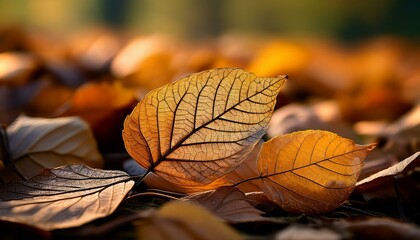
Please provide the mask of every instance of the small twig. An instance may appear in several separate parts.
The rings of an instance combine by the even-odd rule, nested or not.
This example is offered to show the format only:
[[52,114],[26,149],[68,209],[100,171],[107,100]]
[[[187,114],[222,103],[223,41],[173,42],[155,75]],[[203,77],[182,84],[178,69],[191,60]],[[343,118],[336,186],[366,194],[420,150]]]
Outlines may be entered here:
[[361,213],[371,216],[378,216],[378,215],[364,210],[352,207],[345,205],[341,205],[343,206],[339,206],[345,209],[347,209]]
[[1,125],[0,128],[0,156],[6,167],[7,167],[14,171],[22,180],[26,180],[26,179],[19,169],[17,168],[12,159],[10,152],[10,147],[6,129],[5,125]]
[[126,199],[130,199],[138,197],[149,196],[156,196],[168,198],[174,200],[179,200],[179,198],[169,195],[161,193],[155,192],[141,192],[143,193],[139,193],[128,196]]

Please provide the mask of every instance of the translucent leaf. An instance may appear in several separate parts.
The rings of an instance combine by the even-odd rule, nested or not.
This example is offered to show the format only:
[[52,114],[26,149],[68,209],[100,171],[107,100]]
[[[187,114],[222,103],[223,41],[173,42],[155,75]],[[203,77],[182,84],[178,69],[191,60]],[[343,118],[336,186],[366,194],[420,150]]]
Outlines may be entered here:
[[140,165],[167,180],[177,185],[190,186],[207,184],[229,172],[239,165],[266,131],[276,101],[276,97],[286,76],[271,78],[259,78],[240,69],[214,69],[189,76],[150,92],[136,107],[131,114],[125,120],[123,135],[126,148],[130,154]]
[[268,221],[268,219],[261,216],[263,212],[255,208],[248,202],[247,202],[245,194],[237,188],[233,187],[221,187],[214,190],[208,191],[192,194],[182,199],[186,201],[199,204],[205,207],[213,213],[222,219],[228,221],[232,223],[251,222],[258,221]]
[[68,117],[51,119],[41,118],[34,118],[21,116],[7,128],[7,130],[10,146],[10,151],[16,166],[26,178],[30,178],[41,172],[42,168],[51,168],[69,164],[83,163],[93,167],[101,167],[103,163],[102,157],[98,151],[96,142],[88,125],[78,117]]
[[93,169],[82,165],[70,165],[52,169],[46,169],[42,173],[27,181],[5,183],[0,185],[0,219],[9,221],[22,223],[34,226],[46,230],[50,230],[63,228],[76,227],[98,218],[110,215],[117,207],[132,187],[134,183],[126,173],[121,171]]
[[285,135],[274,138],[264,144],[258,160],[258,166],[261,188],[268,198],[279,205],[288,212],[305,213],[321,213],[333,210],[345,201],[354,188],[363,165],[363,161],[369,151],[373,149],[375,145],[357,145],[351,140],[339,136],[330,132],[318,130],[308,130]]

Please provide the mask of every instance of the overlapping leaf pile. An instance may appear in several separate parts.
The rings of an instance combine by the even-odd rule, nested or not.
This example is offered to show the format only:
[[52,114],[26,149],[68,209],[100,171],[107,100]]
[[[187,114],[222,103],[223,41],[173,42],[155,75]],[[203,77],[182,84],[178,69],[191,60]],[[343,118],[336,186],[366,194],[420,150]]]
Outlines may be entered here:
[[[369,220],[357,222],[343,216],[368,216],[380,213],[392,217],[401,217],[416,222],[418,199],[415,192],[419,152],[418,128],[419,124],[418,107],[390,125],[388,119],[397,118],[415,103],[418,96],[414,90],[416,74],[410,64],[403,61],[384,61],[374,68],[394,71],[391,79],[385,79],[383,73],[370,70],[376,56],[392,56],[400,60],[405,44],[375,39],[372,44],[381,41],[383,47],[364,47],[351,54],[332,47],[324,49],[323,45],[290,42],[286,40],[267,42],[252,50],[257,54],[232,56],[224,52],[231,45],[213,52],[206,46],[182,47],[164,38],[141,37],[123,46],[112,33],[103,33],[92,42],[76,47],[66,55],[71,61],[62,63],[55,60],[61,56],[59,51],[46,54],[32,45],[20,47],[35,55],[13,52],[13,47],[0,54],[0,66],[7,65],[10,71],[0,72],[1,121],[12,124],[0,132],[1,182],[0,189],[0,219],[7,222],[23,223],[44,230],[78,227],[75,236],[96,236],[115,232],[119,226],[134,222],[133,237],[169,239],[174,236],[199,240],[204,234],[212,239],[240,239],[244,236],[237,231],[266,236],[278,233],[279,239],[292,237],[299,232],[311,235],[315,231],[326,236],[368,236],[360,232],[360,225],[378,227]],[[418,237],[420,233],[415,226],[384,219],[379,225],[391,229],[395,237]],[[278,108],[288,102],[306,100],[296,96],[315,96],[331,100],[316,103],[294,104]],[[86,164],[96,168],[120,169],[131,161],[137,163],[125,171],[136,173],[131,177],[123,171],[95,169],[80,164]],[[292,222],[311,223],[319,228],[297,228]],[[375,144],[357,145],[350,138],[366,143],[378,140],[380,146],[374,150]],[[190,204],[176,202],[160,205],[166,198],[177,198]],[[220,68],[199,72],[205,68],[240,66],[256,74],[237,68]],[[243,228],[241,224],[257,223],[263,229]],[[283,73],[293,74],[294,78],[281,89],[286,77]],[[64,230],[53,232],[53,237],[70,234]],[[313,215],[313,218],[295,218],[303,213]],[[388,122],[360,122],[359,121],[384,119]],[[401,224],[407,230],[400,234],[396,229]],[[404,71],[396,71],[392,63],[399,64]],[[196,72],[171,83],[174,78]],[[87,223],[103,216],[108,218],[92,223]],[[395,202],[383,201],[384,196],[392,198]],[[374,79],[364,86],[364,78]],[[178,193],[194,193],[181,198]],[[23,110],[28,116],[16,117]],[[364,67],[354,68],[362,62]],[[325,218],[316,218],[321,213]],[[333,90],[338,96],[331,96]]]

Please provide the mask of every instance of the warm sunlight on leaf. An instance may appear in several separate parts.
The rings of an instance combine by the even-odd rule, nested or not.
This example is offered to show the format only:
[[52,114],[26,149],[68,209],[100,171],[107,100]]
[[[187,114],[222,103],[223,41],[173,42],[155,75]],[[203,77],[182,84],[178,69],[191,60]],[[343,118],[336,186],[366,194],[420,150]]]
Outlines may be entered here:
[[397,164],[378,172],[356,183],[356,189],[359,191],[365,191],[379,186],[379,185],[383,187],[385,182],[400,174],[406,173],[410,170],[420,165],[420,151],[407,158]]
[[144,182],[149,188],[154,189],[158,189],[165,190],[173,192],[182,193],[193,193],[200,192],[208,190],[212,190],[218,187],[223,186],[231,185],[231,182],[226,180],[224,176],[220,178],[215,180],[209,184],[193,186],[186,186],[176,185],[153,173],[149,173],[145,179],[144,178]]
[[198,73],[164,86],[149,93],[136,107],[126,119],[124,125],[123,136],[126,148],[130,154],[140,165],[167,180],[177,185],[190,186],[207,184],[222,176],[239,165],[266,131],[276,100],[280,87],[284,83],[286,76],[281,76],[273,78],[259,78],[240,69],[228,69],[211,70]]
[[83,163],[95,167],[100,167],[104,164],[102,157],[98,151],[95,140],[88,125],[78,117],[70,117],[50,119],[42,118],[33,118],[21,116],[7,128],[7,132],[9,140],[12,158],[17,168],[27,179],[41,172],[42,168],[50,168],[68,164]]
[[70,165],[52,169],[46,169],[42,173],[27,181],[4,183],[0,185],[0,219],[15,222],[31,225],[46,230],[76,227],[96,219],[110,215],[117,207],[132,187],[135,184],[125,172],[114,170],[106,170],[94,169],[81,165]]
[[345,201],[353,190],[363,165],[363,161],[369,151],[373,149],[375,145],[357,145],[352,140],[344,138],[330,132],[318,130],[307,130],[277,137],[265,143],[261,151],[258,161],[258,168],[261,178],[261,188],[268,198],[281,206],[285,211],[299,213],[321,213],[333,210]]
[[136,227],[137,239],[150,240],[175,240],[179,239],[192,240],[215,240],[228,239],[232,240],[243,239],[236,231],[203,208],[199,206],[182,202],[171,202],[164,205],[149,218],[139,221]]
[[205,207],[210,211],[215,214],[222,219],[232,223],[248,222],[263,221],[267,221],[269,220],[261,216],[263,212],[255,208],[249,203],[247,201],[245,194],[237,188],[233,187],[221,187],[214,190],[192,194],[182,199],[188,202],[199,204]]

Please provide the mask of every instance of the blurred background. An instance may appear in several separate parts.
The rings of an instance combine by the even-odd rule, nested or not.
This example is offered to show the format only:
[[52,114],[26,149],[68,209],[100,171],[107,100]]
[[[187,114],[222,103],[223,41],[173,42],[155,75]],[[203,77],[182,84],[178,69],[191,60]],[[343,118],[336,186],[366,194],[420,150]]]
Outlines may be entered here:
[[303,129],[323,129],[333,131],[362,143],[375,140],[393,151],[392,159],[380,161],[390,164],[419,150],[420,122],[420,1],[384,0],[349,1],[331,0],[317,1],[261,0],[257,1],[237,0],[180,0],[176,1],[164,0],[36,0],[0,1],[0,123],[10,124],[20,114],[38,117],[80,116],[90,124],[102,152],[124,152],[124,147],[120,136],[124,118],[148,91],[192,73],[218,67],[240,67],[261,76],[289,75],[289,80],[282,89],[267,137]]
[[298,1],[276,0],[245,1],[237,0],[218,0],[208,1],[180,0],[176,1],[164,0],[94,0],[90,1],[76,0],[41,0],[37,1],[23,0],[14,1],[0,0],[0,21],[1,25],[18,24],[25,27],[42,30],[59,34],[68,34],[98,26],[105,26],[138,34],[153,33],[162,33],[195,39],[218,36],[230,32],[250,34],[282,34],[302,36],[326,36],[348,41],[379,35],[393,35],[414,38],[418,40],[420,23],[420,4],[416,1],[381,0],[355,1],[338,1],[330,0],[318,1],[304,0]]

